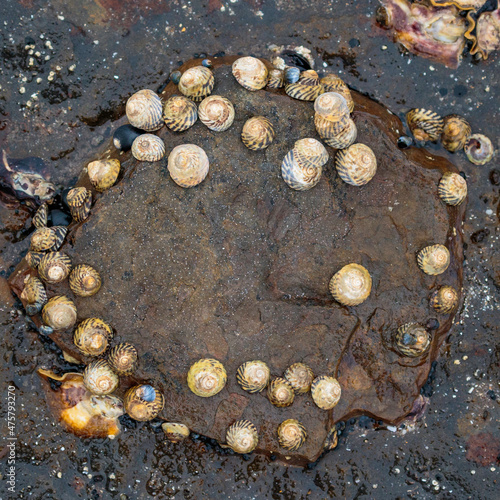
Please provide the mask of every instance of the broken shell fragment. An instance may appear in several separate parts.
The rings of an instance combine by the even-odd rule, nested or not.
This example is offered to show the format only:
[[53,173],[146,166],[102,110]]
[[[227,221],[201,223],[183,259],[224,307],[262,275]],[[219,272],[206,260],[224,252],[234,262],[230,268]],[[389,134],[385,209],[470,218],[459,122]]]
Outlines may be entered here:
[[190,68],[183,73],[179,81],[178,86],[181,93],[194,101],[200,101],[212,92],[215,82],[213,74],[211,70],[203,66],[196,66],[191,68]]
[[427,274],[432,275],[439,275],[446,271],[450,263],[450,254],[448,250],[445,246],[438,244],[426,247],[417,253],[417,263],[421,270]]
[[73,340],[76,347],[84,354],[90,356],[98,356],[104,353],[108,347],[109,343],[113,337],[113,332],[110,326],[102,320],[98,318],[89,318],[79,323],[74,333]]
[[56,331],[69,329],[73,327],[77,318],[77,312],[76,307],[72,300],[63,295],[56,295],[48,300],[48,301],[43,308],[42,313],[42,318],[44,323]]
[[51,283],[52,284],[64,281],[68,276],[72,267],[71,259],[64,252],[49,252],[42,258],[38,266],[38,270],[40,278],[47,283]]
[[227,375],[224,366],[218,361],[214,359],[202,359],[192,365],[187,376],[187,382],[191,391],[198,396],[203,397],[210,397],[215,395],[223,389],[227,380]]
[[190,432],[188,427],[185,425],[180,423],[164,422],[161,427],[167,438],[170,442],[177,443],[189,437]]
[[27,302],[25,309],[28,315],[32,316],[40,312],[42,308],[48,301],[47,294],[42,281],[36,277],[28,275],[24,281],[24,288],[21,294],[21,299]]
[[165,146],[163,140],[157,136],[152,134],[142,134],[135,139],[132,145],[132,153],[135,158],[140,161],[145,161],[152,162],[159,161],[165,154]]
[[138,361],[138,355],[137,350],[131,343],[123,342],[110,349],[107,360],[114,372],[120,375],[131,375],[136,369]]
[[490,139],[482,134],[472,134],[466,142],[464,148],[466,154],[469,161],[476,165],[483,165],[491,161],[494,155],[494,148]]
[[458,293],[453,287],[449,286],[443,286],[432,294],[430,301],[431,306],[439,313],[447,314],[452,312],[456,308],[458,304]]
[[180,96],[174,95],[165,104],[163,112],[163,118],[168,128],[175,132],[180,132],[189,129],[196,121],[198,117],[198,113],[197,108],[193,101],[184,96]]
[[209,160],[204,150],[199,146],[192,144],[185,144],[174,147],[168,158],[168,170],[173,181],[180,186],[186,188],[194,187],[202,182],[207,176],[209,169]]
[[429,349],[430,343],[430,333],[422,326],[415,323],[408,323],[398,328],[395,339],[396,348],[402,355],[410,357],[417,357],[423,355]]
[[310,390],[311,386],[314,376],[312,369],[307,365],[303,363],[296,363],[289,366],[286,370],[284,374],[284,378],[289,382],[294,390],[298,394],[302,394],[306,393]]
[[254,425],[249,420],[239,420],[229,427],[226,434],[226,443],[231,449],[237,453],[244,454],[252,452],[256,447],[258,443],[258,432]]
[[303,445],[307,435],[304,427],[297,419],[287,419],[280,424],[277,431],[279,443],[281,447],[291,451],[295,451]]
[[116,159],[110,159],[106,160],[98,160],[89,163],[87,169],[90,181],[92,185],[98,192],[102,192],[108,189],[114,185],[118,177],[120,170],[120,161]]
[[255,91],[263,88],[266,86],[268,75],[268,71],[266,66],[261,60],[254,57],[249,56],[247,57],[242,57],[233,62],[232,68],[232,72],[239,84],[248,90]]
[[69,285],[74,294],[83,297],[88,297],[97,293],[101,286],[101,278],[98,272],[91,266],[84,264],[79,264],[74,268],[69,277]]
[[272,123],[266,117],[260,116],[256,116],[247,120],[244,125],[242,130],[241,137],[242,141],[246,147],[254,151],[264,149],[268,147],[271,144],[275,137],[275,132]]
[[48,207],[47,203],[43,203],[38,209],[35,213],[33,217],[32,222],[36,229],[42,228],[47,226],[48,216]]
[[362,186],[368,183],[374,176],[377,170],[377,160],[371,148],[361,143],[357,143],[337,152],[335,163],[337,171],[342,180],[347,183],[354,186]]
[[468,122],[462,117],[456,114],[452,114],[444,117],[444,122],[443,131],[441,137],[441,141],[444,148],[451,152],[455,152],[464,148],[466,142],[469,138],[471,134],[471,128]]
[[467,198],[467,184],[465,179],[460,174],[448,172],[443,175],[438,186],[438,193],[441,199],[447,204],[454,206],[461,204]]
[[224,97],[216,95],[211,95],[203,100],[200,104],[198,110],[199,120],[211,130],[219,132],[227,130],[233,123],[235,114],[233,105],[229,100]]
[[76,222],[80,222],[84,220],[89,216],[91,207],[92,199],[92,192],[84,187],[77,187],[70,190],[67,195],[67,203],[69,207],[71,214],[73,218]]
[[127,414],[136,421],[148,421],[153,419],[160,413],[164,406],[164,398],[160,391],[149,385],[138,385],[131,388],[125,393],[124,400],[124,407]]
[[311,395],[316,405],[320,408],[325,410],[329,410],[336,406],[340,399],[341,395],[341,387],[337,380],[333,377],[323,375],[315,378],[311,386]]
[[85,368],[83,376],[83,382],[86,388],[93,393],[99,395],[106,395],[112,393],[118,386],[119,380],[117,375],[112,370],[108,362],[102,358],[97,360],[93,361]]
[[270,370],[266,363],[258,360],[248,361],[242,364],[238,369],[236,375],[237,381],[243,390],[252,393],[260,392],[266,388],[269,382],[270,376]]
[[359,305],[367,299],[371,291],[372,283],[371,277],[367,269],[360,265],[353,263],[345,266],[333,276],[330,281],[329,288],[332,295],[338,302],[346,306],[352,306]]
[[291,405],[294,401],[295,393],[291,384],[284,378],[279,377],[274,379],[269,383],[267,391],[267,395],[270,402],[274,405],[278,407],[287,407]]
[[162,119],[162,105],[161,100],[156,93],[148,89],[144,89],[137,92],[128,99],[126,106],[126,115],[131,125],[137,128],[148,132],[155,131],[161,128],[163,124]]

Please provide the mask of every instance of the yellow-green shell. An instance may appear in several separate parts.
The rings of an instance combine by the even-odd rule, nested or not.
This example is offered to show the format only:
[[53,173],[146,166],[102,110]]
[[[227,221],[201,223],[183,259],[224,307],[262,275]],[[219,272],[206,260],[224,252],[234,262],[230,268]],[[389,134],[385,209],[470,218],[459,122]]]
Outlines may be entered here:
[[269,382],[270,376],[270,369],[265,362],[258,360],[248,361],[242,364],[238,369],[236,375],[237,382],[238,382],[242,389],[250,393],[255,393],[260,392],[266,388]]
[[281,447],[291,451],[295,451],[303,445],[307,436],[305,428],[297,419],[287,419],[280,424],[277,430],[278,437],[278,441]]
[[25,300],[30,307],[27,307],[28,314],[33,315],[40,311],[43,306],[47,303],[48,299],[45,288],[41,280],[37,277],[28,275],[24,281],[24,287],[21,295],[21,299]]
[[469,138],[471,134],[471,128],[469,123],[462,117],[456,114],[452,114],[444,117],[444,122],[443,131],[441,137],[441,141],[444,148],[451,152],[455,152],[464,148],[466,142]]
[[137,350],[131,343],[123,342],[110,349],[107,359],[112,369],[119,375],[130,375],[136,370],[138,361],[138,355]]
[[447,314],[455,310],[458,304],[458,299],[459,299],[457,291],[453,287],[449,286],[443,286],[432,294],[430,301],[431,306],[439,313]]
[[294,401],[295,393],[293,388],[291,384],[284,378],[279,377],[274,379],[269,383],[267,391],[267,395],[270,402],[274,405],[278,407],[287,407],[291,405]]
[[301,73],[298,82],[285,85],[285,90],[286,94],[295,99],[307,101],[314,101],[319,95],[323,93],[323,87],[316,72],[313,70],[308,70]]
[[102,359],[92,361],[85,369],[83,375],[83,382],[86,388],[94,394],[99,395],[104,395],[111,394],[118,387],[119,381],[118,376],[114,373],[106,360]]
[[196,121],[198,117],[198,113],[197,108],[193,101],[184,96],[176,96],[171,97],[165,104],[163,112],[163,118],[168,128],[175,132],[181,132],[190,128]]
[[312,382],[314,379],[314,374],[311,368],[307,365],[303,363],[295,363],[286,369],[284,374],[284,378],[289,382],[294,390],[298,394],[302,394],[306,393],[310,390]]
[[395,344],[398,351],[405,356],[412,357],[417,357],[422,355],[427,352],[430,346],[430,334],[423,326],[415,323],[408,323],[398,328],[395,339]]
[[25,259],[29,267],[33,269],[37,268],[41,260],[45,254],[46,253],[42,252],[28,251],[25,257]]
[[330,92],[335,92],[341,94],[345,98],[350,113],[352,113],[354,109],[354,102],[350,91],[348,87],[343,80],[341,80],[338,76],[332,75],[327,75],[320,80],[323,87],[325,93]]
[[74,294],[83,297],[91,296],[97,293],[101,286],[101,278],[98,272],[91,266],[84,264],[80,264],[75,266],[69,277],[69,285]]
[[311,386],[311,395],[316,405],[320,408],[326,410],[330,410],[338,404],[341,396],[341,387],[337,380],[333,377],[323,375],[315,378]]
[[110,326],[102,320],[98,318],[89,318],[79,323],[74,333],[73,340],[75,345],[83,354],[91,356],[97,356],[103,353],[107,350],[109,343],[113,337],[113,332]]
[[38,229],[47,226],[48,216],[48,207],[47,203],[43,203],[38,209],[33,217],[32,222],[34,226]]
[[366,184],[375,176],[377,169],[377,161],[372,149],[364,144],[356,143],[343,150],[338,151],[336,157],[335,162],[336,170],[343,181],[354,186],[362,186]]
[[76,307],[72,300],[63,295],[58,295],[49,299],[42,311],[42,318],[44,323],[55,330],[64,330],[72,328],[76,322],[77,316],[77,312]]
[[102,192],[113,186],[118,178],[121,166],[119,160],[115,159],[109,159],[105,160],[97,160],[88,164],[87,170],[91,184],[98,192]]
[[198,396],[203,397],[210,397],[215,395],[223,389],[227,380],[227,374],[225,368],[218,360],[208,358],[206,359],[202,359],[192,365],[187,376],[187,382],[191,391]]
[[254,116],[246,121],[243,127],[241,135],[242,141],[246,147],[252,150],[259,150],[267,148],[273,141],[275,137],[275,130],[270,120],[262,116]]
[[429,275],[439,275],[446,271],[450,263],[450,254],[448,250],[445,246],[438,244],[426,247],[417,253],[417,261],[418,265],[422,271]]
[[346,306],[352,306],[359,305],[367,299],[371,291],[372,285],[372,279],[367,269],[360,265],[353,263],[345,266],[333,276],[330,281],[329,288],[332,295],[338,302]]
[[447,204],[454,206],[461,204],[467,198],[467,182],[462,176],[456,173],[446,172],[440,180],[438,187],[438,193],[441,199]]
[[145,387],[142,385],[139,385],[132,387],[125,393],[124,400],[124,407],[127,414],[136,421],[148,421],[153,419],[160,413],[164,406],[164,398],[160,391],[155,388],[155,399],[152,401],[146,401],[141,398],[141,390]]
[[72,266],[71,260],[69,256],[62,252],[49,252],[43,256],[38,265],[38,270],[40,278],[44,281],[52,284],[64,281],[68,276],[71,270]]
[[249,420],[239,420],[229,427],[226,434],[226,443],[231,449],[237,453],[244,454],[252,452],[258,446],[258,433],[256,428]]
[[420,108],[416,108],[409,110],[406,116],[407,122],[410,129],[415,138],[420,141],[430,141],[434,142],[438,140],[443,132],[444,122],[443,118],[433,111]]
[[73,218],[76,222],[80,222],[84,220],[89,217],[92,201],[92,192],[84,187],[78,187],[72,189],[68,192],[67,199],[67,203],[70,209],[71,214]]
[[190,432],[188,427],[181,423],[166,422],[161,425],[162,429],[166,435],[167,439],[171,442],[176,443],[181,441],[189,437]]
[[195,101],[200,101],[212,92],[215,82],[213,74],[211,70],[203,66],[195,66],[185,71],[182,75],[179,82],[178,87],[181,93],[187,97]]

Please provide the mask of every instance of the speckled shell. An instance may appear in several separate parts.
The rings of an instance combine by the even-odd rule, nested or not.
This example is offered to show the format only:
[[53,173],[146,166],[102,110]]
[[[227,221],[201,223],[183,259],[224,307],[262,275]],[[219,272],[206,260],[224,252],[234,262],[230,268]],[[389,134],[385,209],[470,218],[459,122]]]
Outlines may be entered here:
[[131,343],[123,342],[113,347],[108,354],[108,362],[115,373],[119,375],[131,375],[136,369],[138,361],[138,355],[137,350]]
[[84,187],[77,187],[70,190],[67,195],[67,203],[70,209],[71,214],[73,218],[76,222],[80,222],[84,220],[89,216],[91,207],[92,199],[92,195],[90,191]]
[[441,137],[441,141],[444,148],[451,152],[455,152],[464,148],[465,143],[469,138],[471,134],[471,128],[468,122],[462,117],[456,114],[452,114],[445,117],[443,131]]
[[26,312],[31,316],[38,313],[47,302],[48,300],[47,293],[41,280],[36,277],[28,275],[24,281],[24,288],[21,294],[21,298],[27,302],[26,307]]
[[176,443],[182,441],[187,438],[190,434],[190,430],[186,425],[179,423],[166,422],[161,425],[162,429],[166,435],[167,439],[171,442]]
[[449,286],[444,286],[437,290],[431,295],[430,304],[437,312],[445,314],[451,313],[458,305],[458,293],[453,287]]
[[293,189],[303,191],[313,188],[320,180],[322,173],[322,167],[309,167],[301,166],[296,160],[292,149],[284,158],[281,168],[283,180]]
[[97,356],[103,353],[107,350],[109,343],[113,337],[113,332],[110,326],[102,320],[98,318],[89,318],[79,323],[75,331],[73,337],[73,341],[75,345],[83,354],[91,356]]
[[91,296],[97,293],[101,286],[101,278],[98,272],[91,266],[84,264],[80,264],[75,266],[69,277],[69,285],[74,294],[83,297]]
[[345,98],[350,113],[352,113],[354,109],[354,102],[351,94],[347,85],[338,76],[332,75],[327,75],[320,80],[323,86],[325,93],[334,92],[341,94]]
[[89,163],[87,169],[90,181],[92,185],[98,192],[102,192],[108,189],[114,185],[118,177],[120,170],[120,161],[116,159],[109,159],[105,160],[98,160]]
[[298,394],[302,394],[306,393],[310,390],[311,386],[314,376],[312,369],[307,365],[303,363],[296,363],[289,366],[286,370],[284,374],[284,378],[288,381],[294,390]]
[[270,402],[274,405],[278,407],[287,407],[291,405],[294,401],[295,393],[291,384],[284,378],[279,377],[274,379],[269,383],[267,391],[267,395]]
[[242,141],[246,147],[252,150],[259,150],[267,148],[271,144],[275,137],[275,133],[274,128],[270,120],[262,116],[256,116],[247,120],[244,125],[242,130],[241,137]]
[[329,410],[335,407],[339,402],[341,395],[341,387],[337,380],[333,377],[322,375],[313,380],[311,388],[311,395],[316,405],[323,410]]
[[276,89],[281,88],[284,86],[284,74],[283,70],[277,69],[272,69],[269,73],[267,84],[267,88],[272,88]]
[[168,170],[173,181],[181,187],[188,188],[198,185],[206,178],[209,170],[209,160],[204,150],[198,146],[193,144],[185,144],[174,147],[168,158]]
[[173,131],[180,132],[187,130],[195,123],[198,117],[198,113],[197,108],[193,101],[183,96],[174,95],[165,104],[163,112],[163,118],[168,128]]
[[254,425],[249,420],[239,420],[229,427],[226,434],[226,443],[231,449],[237,453],[244,454],[252,452],[258,446],[258,432]]
[[316,114],[329,121],[345,123],[349,115],[349,106],[344,96],[337,92],[327,92],[318,96],[314,103],[314,109]]
[[346,306],[352,306],[359,305],[367,299],[371,291],[372,283],[371,277],[367,269],[360,265],[352,263],[345,266],[332,277],[329,286],[330,291],[334,298],[340,303]]
[[238,369],[236,375],[237,381],[243,390],[252,393],[260,392],[266,388],[269,382],[270,376],[270,370],[265,362],[257,360],[252,361],[248,361],[242,364]]
[[335,165],[338,173],[342,180],[347,183],[354,186],[362,186],[368,183],[374,176],[377,170],[377,160],[371,148],[361,143],[357,143],[350,146],[346,149],[338,151],[335,160]]
[[132,144],[132,153],[135,158],[140,161],[145,161],[152,162],[159,161],[165,154],[165,146],[163,140],[157,136],[152,134],[144,134],[137,137]]
[[233,105],[229,100],[224,97],[216,95],[212,95],[204,99],[200,104],[198,110],[199,120],[211,130],[219,132],[227,130],[233,123],[235,114]]
[[298,82],[285,85],[285,90],[286,94],[295,99],[307,101],[314,101],[323,91],[323,87],[320,82],[318,75],[314,70],[308,70],[301,73]]
[[494,148],[490,139],[482,134],[472,134],[465,144],[464,149],[465,152],[469,161],[476,165],[483,165],[491,161],[494,155]]
[[[146,421],[154,419],[161,411],[164,406],[164,398],[160,391],[148,385],[138,385],[131,388],[125,393],[124,400],[124,407],[127,414],[136,421]],[[151,388],[154,392],[154,399],[151,398]]]
[[41,260],[45,254],[46,253],[40,252],[30,251],[26,253],[25,259],[29,267],[33,269],[37,268]]
[[161,100],[156,93],[148,89],[144,89],[137,92],[128,99],[126,106],[126,115],[131,125],[139,129],[150,132],[155,131],[161,128],[163,124],[162,117],[162,105]]
[[211,70],[203,66],[196,66],[185,71],[182,75],[179,82],[178,87],[181,93],[187,97],[195,101],[200,101],[211,93],[215,84],[214,76]]
[[357,128],[354,121],[349,118],[345,127],[342,131],[335,135],[328,136],[324,136],[320,133],[323,141],[329,146],[333,148],[341,150],[347,148],[353,144],[356,140],[357,136]]
[[441,199],[446,203],[453,206],[461,204],[467,198],[467,184],[464,178],[459,174],[447,172],[443,176],[440,181],[438,187],[438,193]]
[[210,397],[215,395],[223,389],[227,380],[227,375],[224,366],[218,361],[214,359],[202,359],[192,365],[187,376],[187,382],[190,389],[193,393],[201,397]]
[[33,225],[38,229],[47,226],[48,216],[48,207],[47,203],[43,203],[38,209],[35,213],[32,220]]
[[42,318],[45,324],[52,328],[54,330],[65,330],[73,327],[77,318],[77,312],[76,307],[72,300],[63,295],[57,295],[51,298],[50,298],[43,308],[42,313]]
[[105,395],[110,394],[118,387],[119,381],[118,376],[114,373],[106,360],[102,359],[92,361],[85,369],[83,375],[83,383],[88,390],[94,394],[99,395]]
[[255,91],[264,88],[266,85],[268,77],[268,70],[264,63],[260,59],[249,56],[247,57],[242,57],[233,62],[232,68],[232,72],[238,83],[248,90]]
[[323,145],[315,139],[311,138],[303,138],[295,142],[293,150],[294,158],[297,163],[303,167],[307,168],[311,167],[316,168],[321,167],[328,161],[329,157],[328,153]]
[[421,270],[427,274],[432,275],[439,275],[446,271],[450,262],[450,254],[448,250],[445,246],[438,244],[426,247],[417,253],[417,263]]
[[44,255],[38,266],[39,275],[42,280],[48,283],[58,283],[64,281],[68,276],[72,267],[71,259],[64,252],[51,252]]
[[278,437],[278,441],[281,447],[291,451],[295,451],[303,445],[307,435],[304,427],[298,420],[292,419],[287,419],[280,424],[277,431]]
[[430,336],[428,331],[421,325],[414,323],[408,323],[398,328],[395,338],[395,345],[398,351],[405,356],[412,357],[417,357],[422,355],[427,352],[430,346]]
[[416,139],[420,141],[438,141],[443,131],[444,122],[443,118],[433,111],[420,108],[416,108],[409,110],[406,116],[408,126]]

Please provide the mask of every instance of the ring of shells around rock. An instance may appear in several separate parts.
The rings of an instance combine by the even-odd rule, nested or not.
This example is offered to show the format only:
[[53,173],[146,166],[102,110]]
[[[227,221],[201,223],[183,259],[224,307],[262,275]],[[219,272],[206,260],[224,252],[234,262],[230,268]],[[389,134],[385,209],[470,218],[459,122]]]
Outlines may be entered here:
[[[282,89],[292,98],[314,102],[314,122],[319,136],[324,143],[338,150],[334,165],[341,180],[360,189],[373,179],[377,171],[377,160],[372,150],[362,143],[356,143],[357,129],[351,114],[354,110],[354,102],[346,84],[334,74],[321,78],[312,70],[300,72],[297,68],[269,69],[260,59],[244,56],[233,63],[232,71],[237,82],[247,90]],[[153,133],[165,124],[173,133],[183,133],[199,120],[215,133],[226,131],[233,123],[236,114],[232,103],[225,97],[211,94],[216,81],[209,65],[205,63],[182,72],[176,71],[170,75],[182,95],[173,95],[164,104],[157,94],[147,89],[137,92],[127,101],[126,112],[130,124],[119,127],[113,137],[113,144],[121,151],[131,150],[137,161],[156,162],[166,155],[166,147],[162,139]],[[75,302],[63,295],[47,296],[44,283],[55,284],[68,278],[71,291],[77,296],[86,297],[98,293],[102,283],[98,271],[86,264],[73,265],[69,257],[59,250],[68,229],[62,226],[47,227],[48,206],[44,203],[33,217],[34,232],[26,259],[32,269],[38,268],[39,277],[27,276],[22,294],[28,315],[41,314],[44,324],[39,330],[44,334],[71,329],[78,323]],[[236,379],[242,390],[254,394],[265,391],[270,403],[279,408],[291,406],[296,398],[310,393],[315,406],[326,411],[335,407],[341,398],[341,386],[333,375],[315,376],[312,369],[302,362],[293,363],[279,376],[273,376],[269,367],[263,360],[245,361],[236,371]],[[114,330],[101,318],[87,318],[76,326],[73,337],[75,345],[82,354],[91,359],[83,374],[83,387],[96,397],[105,397],[114,392],[123,377],[133,375],[140,359],[135,347],[127,342],[112,345]],[[464,119],[453,114],[443,119],[431,111],[416,109],[408,112],[407,121],[416,139],[421,141],[442,139],[444,146],[451,151],[464,148],[474,163],[481,164],[493,156],[491,142],[482,135],[470,135],[470,127]],[[300,138],[282,161],[281,171],[284,182],[293,190],[306,191],[317,185],[329,156],[323,144],[315,138]],[[195,187],[204,181],[209,171],[209,160],[205,151],[196,144],[183,144],[173,148],[168,157],[168,170],[173,181],[183,188]],[[329,288],[333,298],[344,307],[358,306],[368,299],[372,289],[372,278],[368,269],[357,263],[348,263],[336,272],[330,280]],[[139,384],[128,388],[123,399],[113,398],[114,414],[118,416],[125,412],[136,421],[148,421],[158,416],[164,405],[164,396],[150,384]],[[208,358],[194,362],[187,374],[187,386],[198,397],[214,397],[226,387],[227,373],[221,361]],[[394,334],[395,349],[400,355],[412,358],[425,355],[430,350],[431,336],[426,327],[416,323],[409,323],[399,327]],[[242,142],[249,150],[258,151],[269,147],[276,137],[272,121],[264,116],[253,116],[245,122],[241,135]],[[258,430],[250,420],[239,420],[228,427],[225,445],[237,453],[250,453],[258,446]],[[120,173],[120,161],[113,159],[102,159],[88,163],[87,170],[90,182],[98,194],[115,185]],[[450,261],[449,249],[439,244],[431,244],[417,253],[417,263],[424,273],[434,275],[445,273]],[[276,429],[277,440],[282,449],[297,451],[307,439],[306,427],[295,419],[286,419]],[[468,194],[465,180],[456,173],[445,173],[439,183],[438,194],[445,203],[455,206],[463,202]],[[92,192],[84,187],[75,187],[68,192],[66,201],[75,223],[82,223],[89,217],[93,200]],[[458,307],[458,292],[451,287],[443,286],[431,295],[429,304],[440,314],[449,314]],[[162,427],[168,439],[176,443],[189,435],[189,428],[182,423],[164,422]]]

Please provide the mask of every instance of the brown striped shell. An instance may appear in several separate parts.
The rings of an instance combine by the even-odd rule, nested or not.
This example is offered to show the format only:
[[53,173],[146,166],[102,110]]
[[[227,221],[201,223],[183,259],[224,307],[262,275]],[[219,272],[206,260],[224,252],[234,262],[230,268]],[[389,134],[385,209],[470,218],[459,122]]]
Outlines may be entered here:
[[168,128],[175,132],[181,132],[190,128],[196,121],[198,117],[198,113],[197,108],[193,101],[184,96],[173,95],[165,104],[163,114],[163,118]]
[[88,390],[94,394],[99,395],[104,395],[111,394],[118,387],[119,381],[118,376],[114,373],[106,360],[102,359],[98,359],[87,365],[83,374],[83,383]]
[[318,184],[321,178],[322,172],[322,166],[314,167],[311,166],[307,167],[299,164],[296,159],[293,151],[288,152],[282,163],[281,170],[283,180],[287,183],[290,188],[301,191],[309,190]]
[[227,130],[232,124],[234,120],[235,113],[233,105],[227,98],[216,95],[211,95],[203,100],[200,104],[198,110],[199,120],[211,130],[219,132]]
[[163,140],[157,136],[152,134],[142,134],[136,138],[133,142],[131,150],[133,155],[137,160],[142,161],[154,162],[162,159],[165,154],[165,146]]
[[357,128],[354,121],[349,118],[345,127],[342,131],[336,134],[329,136],[324,136],[320,135],[325,143],[329,146],[333,148],[341,150],[349,147],[356,141],[357,137]]
[[321,167],[328,161],[329,157],[328,153],[325,148],[320,142],[313,138],[302,138],[304,139],[297,140],[294,145],[293,152],[295,160],[302,166],[306,168],[311,167],[318,168],[316,167]]
[[276,89],[282,88],[284,85],[284,74],[283,70],[277,69],[272,69],[269,73],[267,84],[267,88],[271,88]]
[[344,96],[337,92],[327,92],[317,97],[314,103],[314,109],[316,114],[329,121],[345,123],[346,119],[349,117],[349,106]]
[[298,82],[285,85],[285,93],[294,99],[308,101],[314,101],[319,95],[323,93],[323,87],[317,74],[314,70],[308,70],[301,73]]
[[252,150],[259,150],[267,148],[271,144],[275,137],[275,133],[274,128],[270,120],[262,116],[254,116],[246,121],[243,127],[241,135],[242,141],[246,147]]
[[70,190],[67,195],[67,203],[69,207],[72,217],[76,222],[80,222],[84,220],[89,216],[92,202],[92,192],[84,187],[77,187]]
[[351,94],[347,85],[337,76],[329,74],[331,75],[327,75],[320,80],[323,86],[325,93],[331,92],[335,92],[341,94],[345,98],[350,113],[352,113],[354,109],[354,102]]
[[395,345],[397,349],[402,355],[410,357],[417,357],[422,355],[427,352],[430,346],[430,334],[423,326],[415,323],[408,323],[398,328],[395,338]]
[[26,255],[25,254],[25,259],[29,267],[33,269],[37,268],[41,260],[45,254],[45,253],[42,252],[28,251]]
[[337,171],[342,180],[347,183],[354,186],[362,186],[368,183],[374,176],[377,170],[377,160],[371,148],[361,143],[357,143],[337,152],[335,163]]
[[462,117],[456,114],[452,114],[444,117],[444,122],[443,131],[441,137],[441,141],[444,148],[451,152],[455,152],[464,148],[466,142],[469,138],[471,134],[471,128],[468,122]]
[[215,81],[214,76],[211,70],[203,66],[195,66],[185,71],[182,75],[179,82],[178,87],[181,93],[194,101],[200,101],[211,93],[213,89]]
[[248,361],[242,364],[238,369],[236,375],[237,382],[238,382],[242,389],[250,393],[255,393],[260,392],[266,388],[269,382],[270,376],[270,370],[265,362],[257,360],[252,361]]
[[417,255],[417,261],[418,265],[422,271],[429,275],[439,275],[446,271],[450,263],[450,253],[446,247],[440,244],[430,246],[426,247],[419,251]]
[[38,313],[47,302],[48,300],[47,294],[44,286],[41,280],[36,277],[28,275],[24,280],[24,287],[20,297],[23,300],[27,302],[26,308],[26,312],[31,316]]
[[295,393],[291,384],[284,378],[279,377],[272,380],[269,384],[267,390],[267,395],[270,402],[274,405],[278,407],[287,407],[291,405],[294,401]]
[[187,376],[187,382],[191,391],[198,396],[203,397],[210,397],[215,395],[223,389],[227,380],[227,376],[225,368],[218,360],[212,359],[202,359],[192,365]]
[[158,130],[163,126],[162,115],[162,105],[161,100],[156,93],[148,89],[144,89],[137,92],[128,99],[126,106],[126,115],[131,125],[139,129],[149,132]]
[[43,227],[35,230],[31,237],[31,241],[30,250],[37,252],[42,252],[51,250],[55,250],[58,242],[57,235],[53,228]]
[[173,181],[181,187],[188,188],[198,185],[206,178],[209,170],[209,160],[204,150],[199,146],[192,144],[185,144],[174,147],[168,158],[168,170]]
[[239,420],[232,424],[228,429],[226,435],[226,443],[231,449],[237,453],[244,454],[252,452],[257,447],[258,441],[258,432],[254,425],[249,420]]
[[87,169],[89,179],[92,185],[98,192],[102,192],[108,189],[114,185],[119,175],[120,169],[120,161],[116,159],[109,159],[105,160],[98,160],[89,163]]
[[33,217],[32,222],[36,229],[42,228],[47,226],[48,216],[48,207],[47,203],[43,203],[38,209],[35,213]]
[[52,284],[64,281],[68,276],[71,270],[72,266],[71,260],[69,256],[62,252],[49,252],[42,258],[38,266],[39,277],[44,281]]
[[444,122],[442,117],[433,111],[420,108],[416,108],[409,110],[406,116],[407,122],[410,129],[415,138],[420,141],[430,141],[435,142],[439,139],[443,131]]
[[107,358],[108,362],[115,373],[119,375],[131,375],[136,369],[138,361],[138,355],[137,350],[131,343],[123,342],[111,348]]
[[356,131],[356,128],[354,122],[348,114],[336,121],[330,120],[317,113],[316,113],[314,117],[314,121],[316,129],[318,133],[322,139],[328,139],[335,138],[341,134],[346,135],[348,132],[348,127],[352,128],[353,124]]
[[466,155],[470,162],[476,165],[483,165],[491,161],[494,155],[494,148],[490,139],[482,134],[472,134],[466,142],[464,148]]
[[449,286],[444,286],[437,290],[431,295],[430,304],[437,312],[445,314],[451,313],[458,305],[458,293],[453,287]]
[[102,320],[98,318],[88,318],[78,324],[73,336],[73,341],[76,347],[84,354],[90,356],[98,356],[106,351],[110,342],[113,337],[113,332],[110,326]]
[[54,330],[65,330],[73,327],[77,318],[77,312],[76,307],[72,300],[63,295],[56,295],[48,300],[48,301],[43,308],[42,315],[43,322]]
[[187,438],[190,434],[189,428],[185,425],[181,423],[165,422],[161,426],[168,440],[173,443],[177,443]]
[[294,390],[298,394],[302,394],[307,393],[310,389],[314,376],[312,369],[307,365],[303,363],[297,363],[290,365],[286,370],[284,374],[284,378],[288,381]]
[[238,83],[248,90],[255,91],[264,88],[268,80],[268,70],[264,63],[260,60],[254,57],[249,56],[247,57],[242,57],[233,62],[232,68],[232,72]]
[[371,277],[367,269],[360,265],[352,263],[345,266],[332,277],[329,286],[330,291],[334,298],[340,303],[346,306],[352,306],[359,305],[367,299],[371,291],[372,283]]
[[311,395],[316,405],[320,408],[326,410],[330,410],[338,404],[341,396],[341,387],[337,380],[333,377],[323,375],[315,378],[311,386]]
[[80,264],[75,266],[69,277],[69,285],[74,294],[83,297],[91,296],[97,293],[101,286],[101,278],[98,272],[91,266],[84,264]]
[[160,413],[164,406],[164,398],[160,391],[149,385],[137,385],[132,387],[125,393],[124,400],[124,407],[127,414],[136,421],[148,421],[154,419]]
[[303,445],[307,435],[304,427],[297,419],[287,419],[280,424],[277,431],[278,437],[278,441],[281,447],[291,451],[295,451]]
[[461,204],[467,198],[467,184],[465,179],[460,174],[448,172],[443,175],[438,186],[438,193],[441,199],[447,204],[454,206]]

